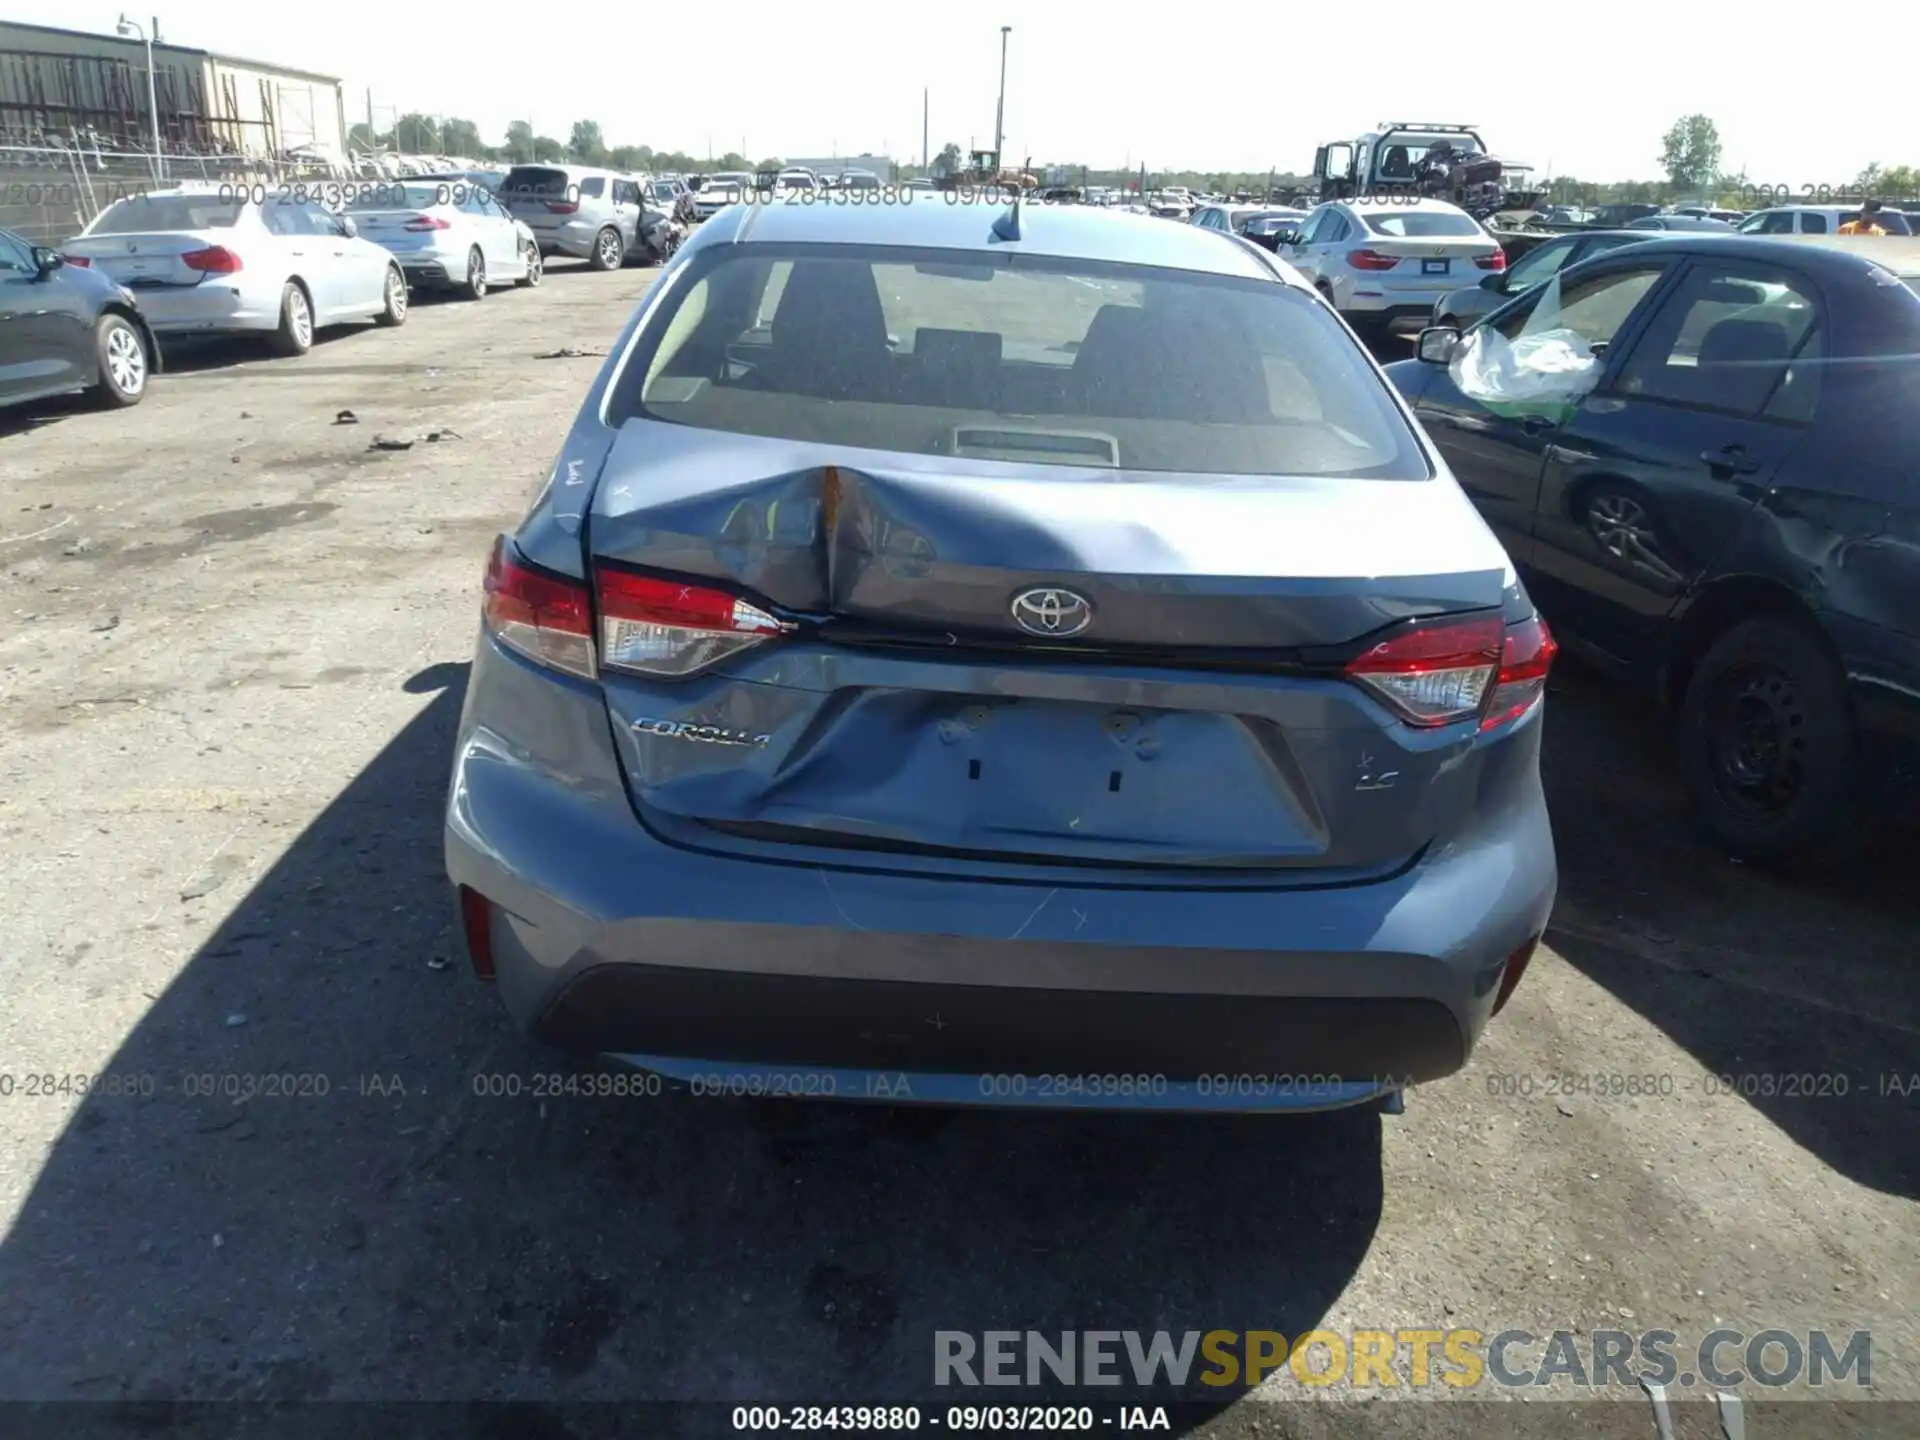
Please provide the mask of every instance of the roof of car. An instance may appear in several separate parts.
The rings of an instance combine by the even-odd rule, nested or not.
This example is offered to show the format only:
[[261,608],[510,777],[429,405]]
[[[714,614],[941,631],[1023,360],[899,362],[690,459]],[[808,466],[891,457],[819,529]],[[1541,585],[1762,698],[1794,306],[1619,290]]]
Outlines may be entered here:
[[1920,274],[1920,237],[1892,236],[1791,235],[1754,236],[1739,232],[1633,232],[1660,237],[1641,242],[1635,252],[1682,252],[1753,258],[1769,254],[1781,260],[1791,251],[1800,263],[1814,267],[1851,267],[1862,261],[1875,264],[1903,278]]
[[1018,241],[999,240],[992,227],[1010,208],[1006,202],[958,198],[965,192],[948,192],[925,200],[874,207],[756,205],[723,211],[700,229],[689,243],[804,243],[891,246],[978,251],[1017,247],[1018,253],[1180,269],[1293,283],[1258,257],[1211,231],[1105,207],[1021,204]]
[[1354,209],[1370,209],[1439,213],[1466,213],[1458,206],[1438,198],[1395,195],[1390,198],[1376,198],[1354,197],[1332,202]]

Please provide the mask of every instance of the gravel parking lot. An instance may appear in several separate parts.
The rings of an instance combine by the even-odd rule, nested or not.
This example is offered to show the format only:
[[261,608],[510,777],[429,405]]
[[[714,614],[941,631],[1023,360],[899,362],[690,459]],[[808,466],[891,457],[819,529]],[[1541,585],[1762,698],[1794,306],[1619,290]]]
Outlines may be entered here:
[[[476,1094],[476,1078],[569,1069],[571,1061],[526,1047],[464,967],[441,874],[440,809],[487,546],[534,492],[603,350],[653,275],[558,266],[542,288],[467,304],[421,301],[403,329],[336,332],[293,362],[238,349],[180,356],[141,407],[111,416],[60,403],[0,416],[0,860],[9,904],[0,964],[0,1214],[0,1397],[13,1399],[324,1398],[880,1401],[928,1393],[935,1330],[1436,1328],[1673,1330],[1689,1345],[1713,1329],[1873,1332],[1873,1399],[1920,1401],[1920,1096],[1914,846],[1898,835],[1837,880],[1785,880],[1730,863],[1689,838],[1651,726],[1568,663],[1549,708],[1546,764],[1564,879],[1550,944],[1464,1074],[1412,1093],[1405,1116],[1200,1119],[958,1113],[701,1099],[538,1099]],[[1341,1433],[1261,1394],[1199,1423],[1207,1433]],[[1750,1420],[1751,1435],[1920,1432],[1920,1410],[1867,1406],[1846,1421]],[[1410,1433],[1488,1433],[1478,1410],[1433,1404]],[[1655,1434],[1642,1397],[1577,1433]],[[90,1098],[28,1077],[107,1076]]]

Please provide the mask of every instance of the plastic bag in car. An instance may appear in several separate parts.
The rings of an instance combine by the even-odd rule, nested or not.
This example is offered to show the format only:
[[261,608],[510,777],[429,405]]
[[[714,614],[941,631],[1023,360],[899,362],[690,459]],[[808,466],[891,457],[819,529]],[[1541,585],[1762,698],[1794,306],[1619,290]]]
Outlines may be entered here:
[[1545,330],[1511,341],[1491,327],[1481,326],[1468,333],[1449,364],[1451,378],[1461,394],[1495,413],[1510,416],[1539,416],[1557,421],[1566,419],[1598,382],[1605,357],[1593,353],[1592,341],[1575,330],[1559,328]]

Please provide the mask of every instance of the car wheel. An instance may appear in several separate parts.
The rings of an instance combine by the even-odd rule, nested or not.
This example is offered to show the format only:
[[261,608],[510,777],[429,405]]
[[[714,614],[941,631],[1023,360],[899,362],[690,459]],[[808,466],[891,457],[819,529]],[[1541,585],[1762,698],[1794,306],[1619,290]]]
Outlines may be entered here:
[[110,408],[122,408],[139,403],[145,393],[152,366],[146,339],[137,326],[121,315],[109,313],[101,316],[95,328],[99,375],[93,394],[98,403]]
[[288,281],[283,288],[280,323],[271,339],[272,348],[281,355],[290,356],[304,355],[312,348],[314,328],[310,301],[306,292],[298,281]]
[[1589,491],[1580,504],[1581,519],[1595,545],[1605,553],[1625,563],[1642,567],[1668,580],[1678,580],[1680,576],[1664,553],[1657,522],[1641,498],[1628,490],[1601,486]]
[[1715,841],[1739,857],[1758,860],[1804,859],[1844,847],[1850,837],[1854,736],[1844,674],[1811,624],[1790,618],[1764,617],[1740,624],[1719,638],[1696,667],[1682,701],[1678,753],[1681,777],[1695,819]]
[[544,262],[536,244],[527,241],[522,247],[522,256],[526,268],[523,276],[517,283],[524,288],[534,288],[540,284],[544,274]]
[[383,307],[376,317],[377,323],[384,326],[395,327],[403,324],[407,318],[409,301],[406,281],[403,273],[398,266],[389,266],[384,284]]
[[589,263],[594,270],[608,271],[620,268],[625,258],[625,247],[617,229],[609,227],[600,231],[596,237]]
[[465,281],[460,288],[460,294],[465,298],[471,300],[483,300],[489,291],[484,258],[479,248],[475,247],[470,251]]

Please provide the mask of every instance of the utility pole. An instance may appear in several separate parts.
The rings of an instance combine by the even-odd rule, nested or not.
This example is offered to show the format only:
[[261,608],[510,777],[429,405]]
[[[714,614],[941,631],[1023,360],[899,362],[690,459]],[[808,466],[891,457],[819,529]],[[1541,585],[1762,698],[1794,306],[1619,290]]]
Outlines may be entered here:
[[1007,40],[1012,27],[1001,26],[1002,48],[999,96],[996,107],[996,120],[994,150],[994,162],[997,167],[1001,165],[1001,151],[1003,140],[1004,102],[1006,79]]
[[165,167],[158,107],[153,48],[158,32],[158,17],[150,17],[149,28],[144,29],[123,12],[116,26],[117,33],[123,37],[138,36],[145,47],[147,63],[147,81],[153,150],[152,168],[156,180],[165,179]]

